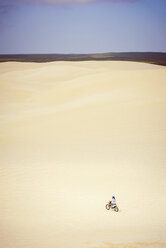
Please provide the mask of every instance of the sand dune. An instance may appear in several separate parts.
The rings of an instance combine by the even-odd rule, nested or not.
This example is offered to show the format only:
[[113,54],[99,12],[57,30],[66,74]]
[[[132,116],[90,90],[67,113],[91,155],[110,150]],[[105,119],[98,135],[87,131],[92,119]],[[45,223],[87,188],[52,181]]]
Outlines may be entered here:
[[[0,70],[0,202],[0,242],[3,248],[56,248],[113,248],[166,247],[166,185],[165,181],[166,173],[165,163],[166,159],[166,71],[165,67],[141,63],[127,62],[96,62],[58,62],[41,64],[29,63],[0,63]],[[105,205],[112,195],[116,196],[120,210],[119,214],[105,209]]]

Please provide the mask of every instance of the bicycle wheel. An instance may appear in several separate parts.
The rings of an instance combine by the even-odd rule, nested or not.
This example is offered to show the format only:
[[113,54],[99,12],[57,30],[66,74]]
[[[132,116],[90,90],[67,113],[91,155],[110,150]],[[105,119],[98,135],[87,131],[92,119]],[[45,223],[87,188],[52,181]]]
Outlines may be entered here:
[[118,212],[119,210],[120,209],[116,206],[114,209],[114,211]]
[[105,206],[107,210],[110,210],[110,205],[109,204],[105,204],[107,205]]

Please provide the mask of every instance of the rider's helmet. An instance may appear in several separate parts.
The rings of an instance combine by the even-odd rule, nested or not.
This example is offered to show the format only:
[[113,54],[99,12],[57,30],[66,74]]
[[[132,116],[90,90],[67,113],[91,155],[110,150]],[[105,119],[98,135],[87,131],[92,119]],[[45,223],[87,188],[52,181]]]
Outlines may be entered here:
[[115,199],[115,196],[112,196],[112,199]]

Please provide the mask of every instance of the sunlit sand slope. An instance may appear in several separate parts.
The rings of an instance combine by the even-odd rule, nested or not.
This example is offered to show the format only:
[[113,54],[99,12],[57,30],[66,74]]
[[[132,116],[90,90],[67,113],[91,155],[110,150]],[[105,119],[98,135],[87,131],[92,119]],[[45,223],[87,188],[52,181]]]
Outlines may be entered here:
[[[0,224],[0,242],[3,248],[102,248],[115,248],[166,247],[166,148],[166,67],[141,63],[127,62],[56,62],[43,64],[27,63],[0,63],[0,70]],[[105,203],[110,200],[112,195],[116,196],[120,212],[117,213],[105,210]]]

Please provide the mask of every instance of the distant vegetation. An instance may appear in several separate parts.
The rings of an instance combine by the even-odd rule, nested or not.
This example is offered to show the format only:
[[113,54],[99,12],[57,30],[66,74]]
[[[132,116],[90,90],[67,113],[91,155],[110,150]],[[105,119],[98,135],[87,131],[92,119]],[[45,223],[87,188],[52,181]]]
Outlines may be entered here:
[[36,62],[40,63],[44,62],[63,61],[96,61],[94,60],[101,61],[127,61],[144,62],[149,63],[166,66],[166,53],[148,52],[129,52],[125,53],[107,53],[87,54],[30,54],[0,55],[0,62],[7,62],[11,61],[24,62]]

